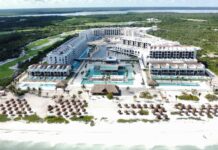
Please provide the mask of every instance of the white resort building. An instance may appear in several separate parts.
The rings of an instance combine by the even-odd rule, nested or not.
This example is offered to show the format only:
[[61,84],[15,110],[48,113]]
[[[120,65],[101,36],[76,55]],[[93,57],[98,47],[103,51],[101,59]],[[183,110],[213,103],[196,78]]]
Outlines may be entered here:
[[150,35],[148,32],[157,28],[157,27],[144,28],[138,27],[109,27],[107,28],[95,28],[86,30],[81,32],[78,37],[72,39],[59,47],[47,55],[47,60],[48,64],[63,64],[72,65],[75,58],[79,58],[81,54],[85,51],[88,46],[87,42],[97,40],[103,38],[107,39],[107,45],[108,50],[118,52],[122,54],[133,56],[137,57],[140,61],[141,68],[149,69],[151,76],[156,78],[159,76],[173,76],[171,77],[180,76],[186,76],[191,77],[195,76],[200,77],[207,75],[207,71],[204,65],[198,62],[196,58],[197,51],[202,49],[194,46],[188,46],[182,45],[178,42],[166,40],[161,38]]
[[66,77],[70,75],[71,73],[71,66],[69,65],[64,65],[58,64],[60,65],[50,64],[37,64],[29,66],[28,71],[28,75],[31,77]]
[[80,56],[87,47],[88,38],[83,36],[78,36],[80,37],[76,37],[68,41],[56,49],[51,52],[47,55],[47,60],[48,64],[66,64],[71,65],[73,62],[75,58],[79,58]]

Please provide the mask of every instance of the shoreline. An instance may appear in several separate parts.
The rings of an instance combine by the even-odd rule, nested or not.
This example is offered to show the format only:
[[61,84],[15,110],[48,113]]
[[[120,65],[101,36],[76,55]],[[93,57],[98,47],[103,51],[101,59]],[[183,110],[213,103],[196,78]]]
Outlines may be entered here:
[[216,127],[218,120],[216,119],[205,122],[201,121],[194,121],[189,120],[185,121],[175,121],[155,123],[141,123],[141,122],[126,124],[115,123],[101,122],[97,123],[94,127],[90,127],[90,126],[83,123],[76,122],[68,124],[45,124],[47,123],[39,124],[28,124],[20,122],[16,122],[0,123],[0,141],[28,142],[38,143],[45,142],[54,145],[62,143],[65,144],[79,144],[83,143],[88,145],[101,144],[111,146],[120,145],[131,146],[138,145],[142,145],[151,148],[157,145],[162,145],[172,147],[188,145],[193,145],[198,147],[203,148],[209,145],[218,145],[218,135],[216,134],[218,130]]
[[56,16],[64,16],[62,17],[71,16],[81,16],[100,15],[114,15],[119,14],[138,13],[180,13],[185,14],[190,13],[197,14],[202,13],[206,14],[213,13],[218,13],[218,11],[216,7],[212,9],[209,9],[208,7],[204,9],[199,8],[193,9],[177,9],[177,7],[171,7],[173,8],[161,9],[162,8],[156,9],[140,9],[136,10],[132,9],[124,10],[108,10],[84,11],[67,12],[59,13],[50,13],[36,14],[38,13],[29,14],[7,15],[0,15],[0,18],[7,17],[5,18],[23,17],[40,17],[45,16],[43,17]]

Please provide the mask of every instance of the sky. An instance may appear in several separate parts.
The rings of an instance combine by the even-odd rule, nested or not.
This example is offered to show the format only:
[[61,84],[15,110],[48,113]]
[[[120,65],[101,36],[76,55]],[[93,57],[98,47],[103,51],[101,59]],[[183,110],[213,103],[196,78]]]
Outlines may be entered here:
[[50,8],[71,7],[171,7],[175,6],[182,7],[218,7],[218,0],[0,0],[0,9],[17,8]]

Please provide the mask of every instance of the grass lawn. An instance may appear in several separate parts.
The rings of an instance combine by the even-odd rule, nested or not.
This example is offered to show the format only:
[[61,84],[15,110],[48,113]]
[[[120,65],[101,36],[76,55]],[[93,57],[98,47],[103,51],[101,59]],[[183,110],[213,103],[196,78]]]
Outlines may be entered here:
[[[26,53],[25,55],[16,59],[1,66],[0,67],[0,78],[12,77],[11,76],[13,75],[14,71],[11,69],[9,68],[15,66],[16,64],[34,56],[38,54],[38,52],[43,51],[51,46],[55,43],[59,41],[61,41],[65,39],[63,38],[69,36],[67,35],[72,35],[76,33],[75,31],[71,31],[71,32],[62,33],[62,34],[50,37],[43,39],[38,40],[29,44],[26,48],[27,48]],[[54,43],[52,42],[50,43],[52,44],[45,45],[45,44],[51,41],[55,41]],[[37,49],[37,47],[39,47],[42,46],[41,48]],[[32,50],[32,49],[36,49],[37,50]]]
[[31,50],[35,48],[43,45],[49,42],[50,40],[47,38],[43,39],[41,39],[37,41],[31,43],[27,45],[27,48]]
[[40,51],[42,51],[49,47],[48,45],[47,47],[43,47],[42,49],[36,51],[32,51],[30,50],[26,51],[26,55],[22,57],[16,59],[1,66],[0,67],[0,78],[11,77],[13,75],[14,71],[11,69],[9,68],[15,65],[19,62],[21,62],[35,55],[38,55],[36,54]]

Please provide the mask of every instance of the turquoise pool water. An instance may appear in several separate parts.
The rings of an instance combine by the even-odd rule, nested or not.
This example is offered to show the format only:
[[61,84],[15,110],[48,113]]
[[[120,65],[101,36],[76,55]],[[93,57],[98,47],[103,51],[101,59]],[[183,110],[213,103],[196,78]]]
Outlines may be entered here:
[[107,82],[103,81],[92,81],[84,80],[80,83],[83,84],[103,84],[107,83],[107,84],[122,85],[133,85],[133,80],[130,80],[126,82],[116,81],[118,82],[112,81],[114,82],[110,81],[105,81]]
[[[80,67],[81,63],[82,62],[77,61],[73,61],[75,62],[72,64],[72,67],[74,71],[78,69]],[[90,49],[89,46],[81,55],[79,58],[87,58],[88,57],[88,53]]]
[[[106,75],[108,74],[103,74],[99,67],[94,67],[92,68],[87,72],[86,77],[89,77],[97,75]],[[128,75],[128,73],[131,73],[127,66],[122,66],[124,67],[119,67],[118,71],[116,72],[110,73],[110,75]],[[111,68],[109,65],[108,67],[104,67],[107,68]]]
[[27,90],[29,86],[30,90],[31,89],[35,88],[37,91],[40,87],[42,90],[55,90],[56,86],[56,84],[54,83],[36,83],[32,82],[34,83],[22,83],[17,86],[22,90]]
[[159,86],[189,86],[187,87],[196,86],[194,87],[199,86],[201,86],[197,83],[159,83]]
[[[109,74],[105,73],[107,74],[102,73],[102,71],[101,71],[99,66],[96,66],[90,69],[86,74],[81,83],[82,84],[105,84],[103,83],[111,84],[128,85],[132,85],[133,83],[133,71],[131,65],[123,65],[125,66],[120,66],[118,70],[114,72],[112,72]],[[103,81],[95,80],[97,81],[92,80],[92,81],[88,79],[94,76],[99,76],[97,75],[107,76],[114,75],[123,76],[127,77],[128,80],[124,81]]]

